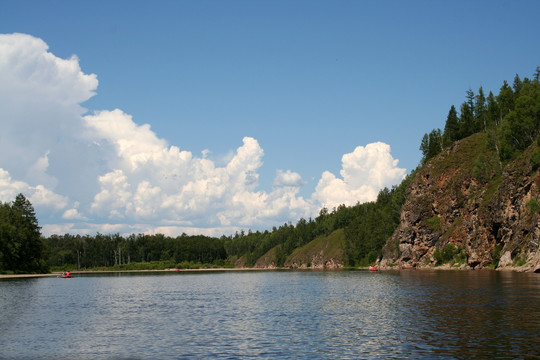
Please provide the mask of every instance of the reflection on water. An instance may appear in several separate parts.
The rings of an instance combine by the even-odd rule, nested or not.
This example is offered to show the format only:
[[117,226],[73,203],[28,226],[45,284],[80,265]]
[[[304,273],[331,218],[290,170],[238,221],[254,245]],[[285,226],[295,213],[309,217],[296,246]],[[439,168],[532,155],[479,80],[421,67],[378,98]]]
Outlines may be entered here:
[[371,273],[361,271],[299,272],[243,272],[158,274],[148,275],[86,276],[69,279],[46,278],[0,281],[0,358],[114,359],[269,358],[360,359],[383,358],[437,358],[460,359],[483,358],[540,358],[540,275],[493,272],[412,271]]

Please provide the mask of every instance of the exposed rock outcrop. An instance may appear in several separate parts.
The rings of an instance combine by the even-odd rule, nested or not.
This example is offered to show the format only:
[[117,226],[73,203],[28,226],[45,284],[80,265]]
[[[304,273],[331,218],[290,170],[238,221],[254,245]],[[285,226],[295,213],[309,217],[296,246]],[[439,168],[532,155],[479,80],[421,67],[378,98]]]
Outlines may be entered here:
[[383,256],[379,263],[380,268],[414,268],[431,267],[445,263],[451,266],[474,269],[492,266],[502,269],[509,268],[524,271],[540,271],[540,216],[537,209],[540,202],[540,172],[532,170],[530,158],[534,145],[501,170],[496,153],[487,147],[485,134],[477,134],[456,143],[417,171],[407,190],[407,199],[402,209],[400,225],[383,249]]

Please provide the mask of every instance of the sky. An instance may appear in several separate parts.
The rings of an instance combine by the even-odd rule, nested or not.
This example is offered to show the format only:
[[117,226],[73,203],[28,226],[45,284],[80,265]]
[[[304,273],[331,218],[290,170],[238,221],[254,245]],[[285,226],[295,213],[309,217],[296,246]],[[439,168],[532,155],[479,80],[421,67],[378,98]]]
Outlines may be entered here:
[[264,1],[140,1],[53,1],[2,0],[0,14],[0,202],[10,202],[21,192],[33,203],[43,234],[143,233],[229,235],[241,230],[264,230],[303,218],[315,218],[321,209],[373,201],[382,188],[394,186],[419,165],[421,136],[435,128],[443,128],[450,106],[463,103],[467,89],[497,92],[505,79],[511,83],[516,74],[530,78],[540,63],[540,2],[535,0],[499,1],[328,1],[316,0]]

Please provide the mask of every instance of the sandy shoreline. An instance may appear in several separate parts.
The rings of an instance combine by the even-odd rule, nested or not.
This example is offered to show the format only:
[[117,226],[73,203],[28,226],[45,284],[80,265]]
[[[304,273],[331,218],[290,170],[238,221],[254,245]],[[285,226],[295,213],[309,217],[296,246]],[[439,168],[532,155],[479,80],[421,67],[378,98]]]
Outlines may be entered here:
[[0,274],[0,279],[19,278],[28,278],[47,277],[55,277],[61,275],[61,273],[50,273],[48,274]]

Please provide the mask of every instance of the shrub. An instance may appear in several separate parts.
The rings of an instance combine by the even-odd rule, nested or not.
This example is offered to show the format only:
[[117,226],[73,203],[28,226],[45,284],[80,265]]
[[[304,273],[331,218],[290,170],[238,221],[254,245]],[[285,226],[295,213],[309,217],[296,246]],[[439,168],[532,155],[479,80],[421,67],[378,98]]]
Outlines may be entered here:
[[526,264],[526,260],[524,256],[522,255],[517,255],[513,260],[513,266],[518,267],[520,267]]
[[454,257],[456,250],[455,246],[449,243],[444,246],[442,250],[437,248],[434,253],[434,257],[438,264],[442,264],[450,262]]
[[467,260],[467,255],[462,247],[456,247],[450,243],[448,243],[441,249],[436,249],[433,256],[437,262],[437,265],[440,265],[451,262],[454,264],[464,264]]
[[441,230],[440,219],[437,215],[435,215],[426,221],[428,227],[435,231],[439,231]]
[[463,264],[467,261],[467,256],[463,248],[462,247],[458,247],[456,250],[454,257],[453,256],[454,263]]
[[493,259],[492,263],[495,268],[498,266],[500,260],[502,248],[503,248],[503,244],[498,244],[493,250],[492,255],[492,259]]
[[539,202],[534,198],[533,198],[526,203],[526,207],[534,214],[539,214],[540,212],[540,202]]
[[540,167],[540,149],[536,149],[532,154],[530,160],[532,166],[532,170],[535,171],[539,169]]

